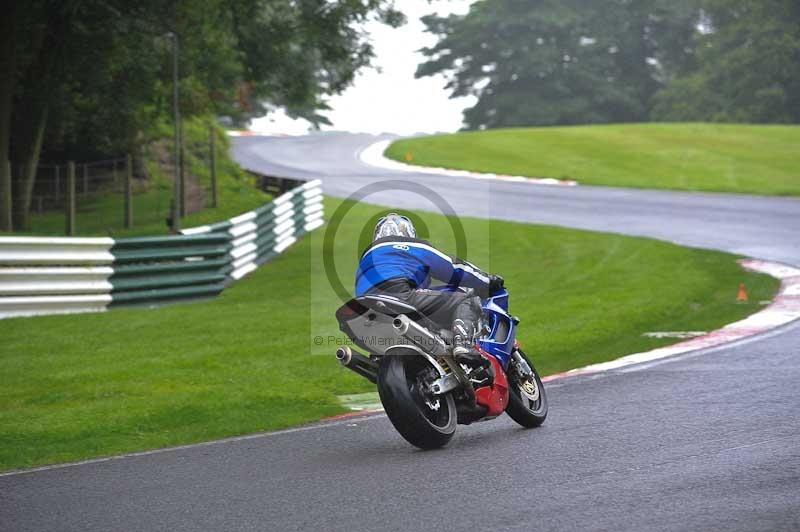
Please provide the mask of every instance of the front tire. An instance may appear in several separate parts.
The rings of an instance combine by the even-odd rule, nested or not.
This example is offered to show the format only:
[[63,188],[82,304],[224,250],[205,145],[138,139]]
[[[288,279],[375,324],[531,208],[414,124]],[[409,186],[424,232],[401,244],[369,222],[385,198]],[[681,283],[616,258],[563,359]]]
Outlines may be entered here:
[[425,387],[420,384],[431,372],[436,372],[424,357],[409,355],[393,355],[383,357],[380,363],[377,382],[379,394],[386,413],[396,430],[411,444],[422,449],[432,449],[441,447],[447,444],[455,432],[457,421],[455,402],[451,394],[434,397],[425,393]]
[[537,371],[531,359],[526,356],[522,351],[518,350],[519,354],[523,357],[533,371],[532,377],[524,378],[516,370],[509,377],[509,401],[506,411],[513,420],[522,426],[528,428],[534,428],[539,426],[545,421],[548,411],[548,405],[544,387]]

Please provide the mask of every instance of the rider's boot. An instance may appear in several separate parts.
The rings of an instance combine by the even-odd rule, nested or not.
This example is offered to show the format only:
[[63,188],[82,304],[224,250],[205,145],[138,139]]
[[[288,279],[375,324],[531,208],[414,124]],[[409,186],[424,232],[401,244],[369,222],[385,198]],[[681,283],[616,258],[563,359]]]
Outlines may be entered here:
[[482,355],[474,346],[462,345],[456,345],[453,349],[453,354],[457,362],[466,364],[472,367],[482,367],[487,368],[491,366],[491,362]]
[[491,372],[487,371],[491,368],[491,362],[476,349],[474,343],[474,327],[470,324],[460,319],[456,319],[453,324],[453,355],[457,362],[464,364],[472,368],[481,369],[478,373],[487,377],[491,378]]

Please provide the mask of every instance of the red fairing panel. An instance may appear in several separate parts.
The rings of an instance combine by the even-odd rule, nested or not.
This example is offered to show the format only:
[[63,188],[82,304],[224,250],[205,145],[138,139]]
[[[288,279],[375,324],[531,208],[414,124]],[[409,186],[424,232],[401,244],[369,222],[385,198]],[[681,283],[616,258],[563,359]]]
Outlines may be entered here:
[[504,412],[508,403],[509,387],[506,375],[501,365],[495,357],[482,350],[480,350],[484,356],[490,360],[493,366],[495,373],[494,381],[492,385],[478,388],[475,391],[477,404],[487,407],[488,411],[485,417],[495,417]]

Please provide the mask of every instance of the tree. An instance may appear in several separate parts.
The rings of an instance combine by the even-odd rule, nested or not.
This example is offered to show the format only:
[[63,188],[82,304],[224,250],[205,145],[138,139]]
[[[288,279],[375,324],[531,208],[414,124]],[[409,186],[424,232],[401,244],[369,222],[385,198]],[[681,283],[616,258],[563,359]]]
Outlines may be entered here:
[[[240,123],[263,113],[266,105],[284,105],[294,114],[322,122],[323,96],[340,92],[351,82],[356,71],[369,63],[374,54],[360,26],[373,16],[395,27],[405,20],[387,0],[190,0],[128,2],[124,0],[33,0],[10,3],[0,24],[0,162],[8,160],[24,164],[26,169],[14,192],[18,200],[14,226],[25,228],[39,158],[75,159],[117,155],[137,150],[157,122],[170,120],[171,64],[167,31],[180,35],[181,99],[183,115],[212,113],[227,116]],[[4,164],[0,165],[0,186],[8,182]],[[10,208],[7,201],[0,201],[0,216]]]
[[453,96],[477,95],[478,103],[465,112],[465,125],[470,129],[490,127],[636,121],[647,119],[650,97],[673,76],[690,68],[693,62],[692,36],[698,12],[693,0],[606,0],[594,2],[575,0],[482,0],[475,3],[466,16],[424,17],[427,30],[440,37],[436,46],[422,50],[429,60],[418,67],[417,77],[445,73]]
[[750,122],[800,122],[800,4],[793,0],[706,0],[703,4],[705,19],[705,31],[697,35],[698,69],[690,74],[675,81],[654,96],[653,118],[661,120],[694,120]]

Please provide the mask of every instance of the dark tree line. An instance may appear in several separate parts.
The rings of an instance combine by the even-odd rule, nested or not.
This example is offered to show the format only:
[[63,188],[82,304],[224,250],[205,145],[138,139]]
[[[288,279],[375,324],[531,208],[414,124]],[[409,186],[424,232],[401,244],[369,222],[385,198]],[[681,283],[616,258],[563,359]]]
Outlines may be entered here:
[[533,0],[479,0],[465,16],[424,17],[427,30],[440,37],[437,45],[422,50],[428,59],[418,67],[417,77],[443,73],[448,77],[452,96],[477,95],[477,104],[464,112],[466,129],[516,126],[645,121],[651,120],[682,121],[800,122],[800,4],[795,0]]
[[[92,159],[134,151],[147,141],[154,124],[171,120],[172,69],[170,32],[179,36],[181,110],[184,115],[215,114],[240,123],[264,113],[264,105],[285,105],[291,114],[323,124],[324,96],[341,92],[352,80],[357,70],[370,62],[373,52],[360,26],[372,17],[394,26],[403,22],[403,15],[393,9],[389,0],[140,0],[30,0],[8,2],[0,19],[0,163],[11,161],[25,168],[22,179],[15,180],[15,228],[26,225],[38,160]],[[0,164],[0,191],[4,191],[10,177],[5,164]],[[12,206],[0,192],[0,218]]]

